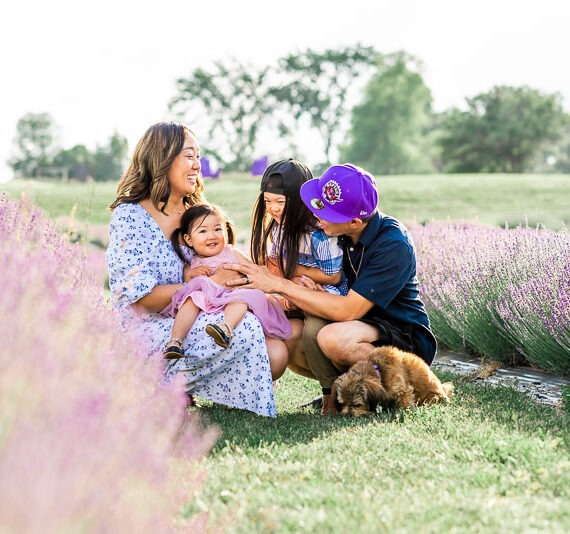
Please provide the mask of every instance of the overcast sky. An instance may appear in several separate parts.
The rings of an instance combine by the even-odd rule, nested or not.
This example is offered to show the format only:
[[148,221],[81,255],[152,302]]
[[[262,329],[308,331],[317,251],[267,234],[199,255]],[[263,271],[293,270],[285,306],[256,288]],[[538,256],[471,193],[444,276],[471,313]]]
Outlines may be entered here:
[[558,92],[563,95],[565,108],[570,111],[570,0],[289,0],[283,3],[269,0],[163,0],[152,2],[145,0],[3,0],[0,9],[0,180],[12,177],[5,163],[11,153],[17,121],[26,113],[50,113],[59,127],[61,145],[65,148],[84,143],[90,149],[105,143],[115,131],[127,137],[131,149],[149,125],[159,120],[170,119],[166,105],[175,92],[175,79],[186,76],[198,66],[208,69],[213,61],[232,56],[244,63],[266,65],[284,55],[309,48],[319,50],[363,43],[385,53],[402,49],[424,61],[424,80],[432,91],[436,111],[462,105],[464,99],[499,84],[527,85],[548,93]]

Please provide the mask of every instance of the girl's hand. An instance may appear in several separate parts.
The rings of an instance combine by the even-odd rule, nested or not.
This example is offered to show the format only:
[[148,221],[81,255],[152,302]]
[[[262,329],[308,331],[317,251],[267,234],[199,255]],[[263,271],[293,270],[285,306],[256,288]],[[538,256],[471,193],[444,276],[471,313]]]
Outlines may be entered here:
[[215,273],[210,277],[213,281],[222,286],[231,287],[230,285],[226,285],[226,282],[237,279],[239,282],[243,281],[243,276],[241,276],[233,270],[226,269],[225,265],[221,265],[221,266],[217,268]]
[[279,295],[273,295],[273,296],[278,302],[281,306],[284,311],[290,311],[294,310],[298,308],[287,299]]
[[273,258],[267,258],[266,265],[269,270],[274,274],[278,275],[279,276],[283,276],[283,274],[280,269],[278,263],[277,259]]
[[189,265],[185,265],[183,275],[185,283],[189,281],[194,277],[203,275],[204,276],[211,276],[213,272],[210,266],[203,265],[192,268],[191,269]]
[[322,285],[315,282],[310,278],[306,276],[303,275],[299,277],[294,277],[293,281],[298,284],[313,290],[318,291],[325,291],[323,286]]

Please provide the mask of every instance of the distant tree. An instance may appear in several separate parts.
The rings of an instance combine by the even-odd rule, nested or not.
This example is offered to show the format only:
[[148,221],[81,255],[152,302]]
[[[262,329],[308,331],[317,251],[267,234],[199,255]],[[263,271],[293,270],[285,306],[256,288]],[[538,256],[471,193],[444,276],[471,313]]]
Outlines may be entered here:
[[563,173],[570,173],[570,116],[566,115],[566,124],[564,128],[564,132],[559,143],[551,156],[553,162],[552,171]]
[[496,86],[490,91],[466,100],[468,109],[464,111],[454,109],[443,115],[441,122],[441,131],[438,142],[441,147],[441,154],[447,172],[511,172],[518,173],[531,170],[536,158],[550,145],[554,144],[562,136],[565,118],[559,94],[544,94],[534,89],[527,87]]
[[91,176],[97,181],[118,180],[122,175],[125,168],[128,152],[128,143],[126,138],[115,132],[104,146],[98,146],[93,154],[92,161]]
[[337,50],[328,49],[323,52],[317,52],[310,49],[303,52],[288,55],[280,60],[280,67],[283,74],[283,82],[271,88],[269,94],[283,105],[288,106],[294,119],[298,121],[304,117],[309,117],[311,126],[318,130],[323,139],[324,151],[327,162],[331,161],[335,140],[341,136],[343,122],[347,114],[347,100],[351,89],[355,88],[355,81],[375,64],[380,54],[372,48],[358,45]]
[[28,113],[21,118],[17,124],[14,142],[16,150],[14,155],[10,159],[8,163],[17,175],[30,177],[35,175],[39,168],[50,165],[52,160],[53,154],[56,148],[56,126],[52,117],[46,113]]
[[93,155],[84,145],[76,145],[70,149],[64,149],[59,151],[54,157],[53,162],[55,166],[68,168],[68,177],[83,181],[87,176],[91,174]]
[[188,124],[206,124],[205,128],[208,132],[207,148],[210,153],[215,155],[225,170],[247,170],[254,157],[259,129],[271,109],[267,99],[267,77],[269,68],[257,69],[234,60],[224,62],[216,61],[212,72],[199,68],[194,70],[188,78],[179,78],[176,83],[178,94],[170,101],[170,108],[180,116],[189,117]]
[[427,132],[432,116],[431,108],[432,96],[420,73],[421,63],[415,58],[401,51],[384,57],[378,62],[377,71],[366,86],[363,102],[353,108],[351,125],[346,144],[340,148],[341,159],[355,162],[374,172],[384,174],[396,174],[432,172],[434,168],[432,162],[433,144]]

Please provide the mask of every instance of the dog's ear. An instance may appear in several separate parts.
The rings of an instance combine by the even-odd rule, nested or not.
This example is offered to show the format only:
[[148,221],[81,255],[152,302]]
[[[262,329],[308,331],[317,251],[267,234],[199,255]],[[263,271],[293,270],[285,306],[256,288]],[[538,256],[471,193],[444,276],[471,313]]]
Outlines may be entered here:
[[366,393],[367,401],[370,407],[370,411],[375,412],[378,404],[384,405],[388,402],[388,398],[385,389],[381,383],[376,376],[367,376],[364,381],[364,384]]
[[338,390],[340,389],[343,375],[340,375],[335,381],[332,386],[331,391],[331,395],[336,407],[337,411],[341,412],[342,406],[338,398]]

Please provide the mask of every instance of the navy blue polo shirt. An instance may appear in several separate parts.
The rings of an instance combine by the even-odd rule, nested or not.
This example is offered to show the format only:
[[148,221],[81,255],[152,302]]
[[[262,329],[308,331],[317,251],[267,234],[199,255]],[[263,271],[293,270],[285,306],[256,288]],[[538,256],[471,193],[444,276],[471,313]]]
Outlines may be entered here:
[[399,220],[379,212],[373,215],[356,244],[346,236],[341,236],[340,241],[344,247],[343,268],[348,281],[349,288],[374,304],[373,308],[362,318],[375,317],[391,321],[397,325],[412,327],[413,334],[422,346],[422,358],[430,365],[435,355],[436,341],[431,331],[429,319],[424,305],[419,296],[419,285],[416,273],[416,254],[412,238],[405,226]]

